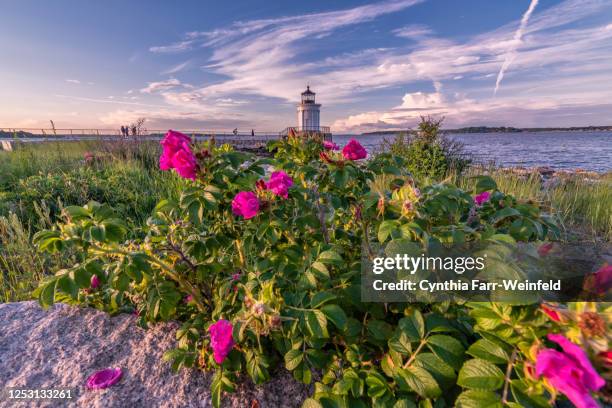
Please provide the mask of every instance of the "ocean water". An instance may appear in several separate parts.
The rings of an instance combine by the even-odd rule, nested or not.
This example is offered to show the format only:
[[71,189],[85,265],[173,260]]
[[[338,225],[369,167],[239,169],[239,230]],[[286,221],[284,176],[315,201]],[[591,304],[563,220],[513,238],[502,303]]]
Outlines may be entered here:
[[[462,143],[466,152],[472,156],[475,162],[485,164],[492,163],[500,166],[509,167],[519,166],[532,167],[547,166],[559,170],[570,170],[581,169],[600,172],[612,171],[612,132],[552,132],[488,133],[456,134],[450,134],[446,136]],[[352,138],[356,138],[369,151],[377,151],[383,139],[393,140],[394,134],[387,135],[365,135],[361,136],[341,135],[333,135],[334,142],[342,146]]]

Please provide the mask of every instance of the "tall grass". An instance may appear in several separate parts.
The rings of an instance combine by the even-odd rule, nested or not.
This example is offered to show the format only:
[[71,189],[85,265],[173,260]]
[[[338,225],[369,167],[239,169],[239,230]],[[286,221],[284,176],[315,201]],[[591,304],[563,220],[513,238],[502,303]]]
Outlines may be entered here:
[[168,172],[161,172],[158,167],[159,145],[155,142],[112,142],[79,141],[75,142],[57,142],[34,144],[18,144],[13,152],[0,152],[0,301],[12,301],[27,298],[40,279],[49,271],[60,269],[67,260],[40,255],[30,242],[34,233],[53,224],[58,218],[64,205],[83,205],[92,200],[111,204],[138,234],[138,227],[142,226],[161,197],[177,198],[184,185],[184,181]]
[[[489,168],[484,171],[495,179],[500,190],[513,195],[519,199],[535,201],[550,209],[560,220],[570,238],[578,236],[608,241],[612,241],[612,173],[608,173],[593,179],[578,174],[561,177],[548,181],[542,181],[538,173],[521,174],[501,169]],[[474,189],[475,181],[470,177],[484,173],[482,168],[472,168],[461,176],[451,175],[451,180],[466,189]]]

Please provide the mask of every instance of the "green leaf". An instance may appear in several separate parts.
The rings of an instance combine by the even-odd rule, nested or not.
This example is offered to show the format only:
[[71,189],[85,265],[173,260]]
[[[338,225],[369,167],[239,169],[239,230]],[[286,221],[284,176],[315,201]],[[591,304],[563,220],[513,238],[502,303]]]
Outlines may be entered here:
[[291,349],[286,353],[284,357],[287,370],[291,371],[297,368],[303,360],[304,355],[301,349]]
[[413,364],[416,366],[426,369],[434,378],[443,389],[454,387],[456,380],[456,374],[452,367],[433,353],[421,352],[416,357]]
[[306,324],[309,331],[312,336],[316,338],[325,338],[329,337],[327,326],[327,320],[324,314],[319,310],[314,310],[306,313]]
[[60,290],[64,293],[70,295],[71,299],[76,299],[78,295],[78,288],[74,281],[67,275],[64,275],[57,280],[56,288]]
[[388,344],[390,349],[405,356],[409,355],[412,351],[411,340],[405,332],[400,331],[395,333],[393,337],[389,340]]
[[77,221],[83,218],[88,218],[91,216],[91,212],[87,209],[79,206],[69,206],[64,208],[64,212],[69,216],[72,221]]
[[397,400],[397,401],[393,406],[393,408],[417,408],[417,406],[414,401],[411,400],[406,398],[402,398],[404,399]]
[[484,390],[494,390],[498,389],[503,385],[504,379],[504,375],[500,368],[493,364],[485,360],[479,359],[473,359],[465,362],[459,373],[457,384],[465,388],[468,388]]
[[502,209],[493,214],[491,222],[495,224],[506,219],[507,218],[516,216],[520,215],[519,211],[513,208],[509,207],[506,207]]
[[39,294],[39,301],[41,305],[45,309],[53,305],[55,297],[55,293],[57,281],[55,277],[50,279],[46,282],[42,284]]
[[325,315],[338,329],[342,331],[346,328],[347,322],[347,317],[343,309],[338,306],[339,305],[331,304],[330,305],[326,305],[321,308],[321,310]]
[[335,264],[337,265],[342,264],[342,257],[336,252],[332,250],[328,250],[323,252],[319,254],[318,261],[323,263],[326,264]]
[[464,350],[465,352],[463,345],[456,339],[447,335],[433,335],[427,339],[427,344],[434,354],[435,354],[443,361],[447,363],[456,370],[460,369],[463,362]]
[[386,379],[377,372],[372,372],[367,375],[365,382],[368,388],[367,391],[367,395],[374,398],[378,398],[383,396],[389,389],[388,383]]
[[507,352],[498,344],[486,339],[480,339],[471,345],[468,350],[467,353],[474,357],[486,360],[491,362],[495,364],[504,364],[509,360],[509,356]]
[[386,340],[390,338],[393,334],[391,325],[381,320],[371,320],[367,322],[367,327],[368,331],[374,339],[379,340]]
[[388,220],[381,222],[381,223],[378,230],[378,239],[380,243],[383,243],[391,234],[393,230],[399,227],[399,221],[395,220]]
[[305,399],[302,405],[302,408],[323,408],[323,407],[319,402],[312,398]]
[[419,341],[424,337],[425,333],[425,324],[421,312],[415,309],[410,317],[402,318],[398,323],[399,328],[405,333],[407,334],[411,341]]
[[322,291],[315,294],[312,298],[310,302],[310,307],[314,309],[328,302],[337,298],[337,296],[336,296],[330,292],[326,291]]
[[105,226],[103,225],[95,225],[90,228],[90,236],[97,241],[102,242],[104,242],[106,238],[106,233]]
[[514,398],[519,406],[527,408],[545,408],[550,406],[546,398],[542,395],[531,395],[529,392],[533,394],[533,390],[529,391],[529,386],[528,386],[519,380],[513,380],[510,384],[511,391]]
[[440,396],[442,392],[438,384],[431,374],[426,369],[415,366],[411,366],[406,369],[401,369],[397,371],[401,377],[405,382],[408,388],[424,398],[434,398]]
[[501,397],[494,392],[481,390],[467,390],[460,394],[455,402],[455,408],[480,408],[484,407],[491,408],[502,408]]
[[497,185],[495,181],[489,176],[483,175],[479,175],[481,176],[476,176],[472,178],[476,180],[476,193],[480,193],[486,191],[492,191],[497,189]]

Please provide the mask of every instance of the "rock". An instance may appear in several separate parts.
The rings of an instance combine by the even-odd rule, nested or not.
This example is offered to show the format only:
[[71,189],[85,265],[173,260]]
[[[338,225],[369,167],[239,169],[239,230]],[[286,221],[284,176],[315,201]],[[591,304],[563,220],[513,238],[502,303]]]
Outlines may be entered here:
[[[0,407],[185,407],[211,407],[209,385],[213,374],[187,369],[174,373],[167,362],[162,361],[163,352],[175,346],[175,333],[178,323],[162,323],[145,330],[137,326],[135,316],[125,314],[112,317],[97,310],[58,304],[45,311],[35,302],[0,303],[0,319],[2,326],[0,333],[0,382],[3,388],[12,387],[27,389],[69,388],[73,390],[73,400],[44,400],[21,402],[7,399],[6,391],[0,390]],[[310,395],[312,388],[296,382],[286,370],[279,369],[267,384],[256,386],[247,380],[240,384],[236,393],[224,396],[222,407],[299,407],[302,401]],[[85,386],[87,377],[98,370],[107,367],[121,367],[124,375],[118,383],[104,390],[88,390]]]

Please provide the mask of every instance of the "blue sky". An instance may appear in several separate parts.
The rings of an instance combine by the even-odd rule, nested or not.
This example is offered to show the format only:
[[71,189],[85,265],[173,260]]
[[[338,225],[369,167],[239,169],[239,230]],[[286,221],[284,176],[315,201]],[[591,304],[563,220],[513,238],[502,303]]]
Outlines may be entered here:
[[2,1],[0,32],[0,127],[47,127],[51,118],[58,127],[113,128],[146,116],[149,129],[234,129],[279,130],[295,122],[295,103],[308,82],[322,105],[322,122],[338,133],[413,127],[421,114],[445,115],[447,127],[480,125],[539,126],[612,125],[612,0],[514,0],[510,1],[470,0],[309,1],[303,2],[241,1],[132,1]]

